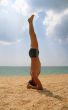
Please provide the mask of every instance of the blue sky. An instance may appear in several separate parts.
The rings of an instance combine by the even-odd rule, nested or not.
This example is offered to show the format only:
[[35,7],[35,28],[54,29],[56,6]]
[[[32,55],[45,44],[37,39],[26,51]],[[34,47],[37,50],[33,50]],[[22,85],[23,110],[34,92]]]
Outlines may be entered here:
[[0,66],[30,66],[31,62],[30,63],[30,58],[28,53],[30,48],[30,42],[28,30],[28,24],[27,19],[28,19],[30,15],[35,14],[34,22],[34,26],[38,41],[39,45],[40,55],[39,54],[40,60],[42,65],[47,66],[68,66],[68,1],[66,0],[0,0]]

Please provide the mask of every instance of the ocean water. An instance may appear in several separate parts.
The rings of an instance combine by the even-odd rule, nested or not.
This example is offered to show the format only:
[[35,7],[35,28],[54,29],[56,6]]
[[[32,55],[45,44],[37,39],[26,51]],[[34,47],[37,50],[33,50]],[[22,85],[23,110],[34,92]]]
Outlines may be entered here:
[[[16,66],[18,67],[13,66],[15,67],[9,66],[11,67],[7,66],[0,66],[0,76],[11,76],[16,75],[14,76],[19,75],[30,75],[30,67],[21,67],[19,66],[20,67]],[[42,67],[41,70],[41,75],[50,74],[66,74],[67,73],[68,75],[68,67]]]

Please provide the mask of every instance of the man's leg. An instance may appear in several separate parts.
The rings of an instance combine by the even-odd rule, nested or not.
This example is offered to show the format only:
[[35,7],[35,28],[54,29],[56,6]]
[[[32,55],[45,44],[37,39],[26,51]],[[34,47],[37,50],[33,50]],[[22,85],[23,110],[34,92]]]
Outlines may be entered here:
[[33,15],[28,19],[29,25],[29,31],[31,42],[31,47],[33,48],[37,48],[38,50],[38,43],[35,32],[34,33],[33,21],[34,15]]
[[[31,48],[39,49],[38,48],[38,43],[35,32],[34,33],[33,21],[34,15],[33,15],[28,19],[29,25],[29,31],[31,42]],[[32,77],[31,75],[32,79],[31,79],[36,86],[34,86],[38,88],[36,89],[42,89],[42,85],[39,79],[38,80],[38,76],[40,73],[41,72],[37,73],[32,73]],[[32,58],[31,59],[32,61]],[[37,61],[38,61],[38,60],[37,59]],[[28,86],[29,88],[29,85]]]
[[[34,29],[33,24],[34,15],[33,15],[28,19],[29,25],[29,32],[31,43],[31,48],[35,48],[38,49],[38,43]],[[33,79],[32,77],[31,79],[35,85],[35,83]],[[32,59],[31,58],[31,60],[32,60]]]

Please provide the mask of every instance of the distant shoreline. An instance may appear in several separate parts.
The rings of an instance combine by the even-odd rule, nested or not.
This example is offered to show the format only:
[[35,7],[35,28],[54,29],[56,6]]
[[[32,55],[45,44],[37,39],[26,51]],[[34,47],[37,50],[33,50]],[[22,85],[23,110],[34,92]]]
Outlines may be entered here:
[[[14,66],[16,67],[12,66],[0,66],[0,75],[7,75],[11,76],[12,74],[12,76],[17,75],[21,75],[19,76],[24,75],[22,76],[26,75],[24,76],[29,75],[30,75],[30,67],[26,66],[21,67],[19,66],[20,67]],[[42,65],[41,69],[41,73],[42,75],[49,74],[68,74],[68,67],[43,67]]]

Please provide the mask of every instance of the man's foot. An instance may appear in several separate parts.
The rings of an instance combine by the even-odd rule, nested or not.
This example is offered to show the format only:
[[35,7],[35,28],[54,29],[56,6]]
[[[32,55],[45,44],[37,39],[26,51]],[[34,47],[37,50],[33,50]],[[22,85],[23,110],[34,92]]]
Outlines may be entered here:
[[29,23],[32,23],[33,21],[34,15],[32,15],[28,20]]

